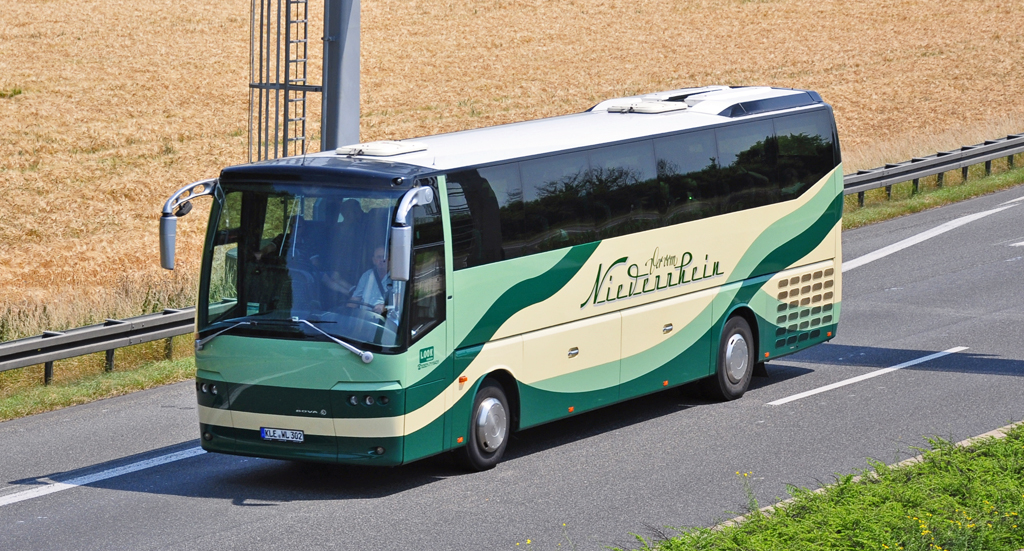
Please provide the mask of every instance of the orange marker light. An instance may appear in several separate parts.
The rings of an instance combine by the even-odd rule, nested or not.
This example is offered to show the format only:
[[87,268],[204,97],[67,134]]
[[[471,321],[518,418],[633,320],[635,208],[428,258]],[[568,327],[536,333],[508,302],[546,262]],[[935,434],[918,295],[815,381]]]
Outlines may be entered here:
[[462,443],[464,439],[463,437],[458,437],[457,439],[457,443]]
[[665,380],[662,385],[667,387],[669,385],[669,381]]
[[571,405],[568,409],[568,410],[571,414],[574,410],[574,407],[572,406]]
[[461,384],[464,383],[468,381],[468,377],[463,375],[458,378],[458,382]]
[[764,355],[765,358],[768,358],[769,356],[769,352],[765,352]]
[[827,332],[827,336],[830,337],[832,336],[832,332]]

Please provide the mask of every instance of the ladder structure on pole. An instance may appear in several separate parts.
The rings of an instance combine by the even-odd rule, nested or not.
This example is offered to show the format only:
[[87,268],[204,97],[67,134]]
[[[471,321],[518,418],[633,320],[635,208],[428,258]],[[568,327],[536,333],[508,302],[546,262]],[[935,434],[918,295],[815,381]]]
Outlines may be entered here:
[[308,0],[252,0],[250,31],[249,138],[248,151],[249,162],[306,154],[308,141],[307,108],[308,95],[323,92],[323,86],[309,84],[308,62],[309,58],[309,11]]

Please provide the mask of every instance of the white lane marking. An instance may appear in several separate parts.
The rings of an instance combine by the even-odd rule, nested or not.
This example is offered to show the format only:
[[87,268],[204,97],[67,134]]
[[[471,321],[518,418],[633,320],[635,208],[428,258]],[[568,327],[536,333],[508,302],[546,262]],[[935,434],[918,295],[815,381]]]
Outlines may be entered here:
[[122,466],[60,482],[53,483],[27,490],[0,497],[0,507],[77,487],[120,476],[138,471],[207,453],[200,447],[196,447]]
[[1014,204],[1024,200],[1024,196],[1005,202],[1000,205],[1003,205]]
[[959,227],[987,216],[1018,205],[1014,205],[1003,206],[990,210],[965,216],[951,221],[929,230],[849,261],[843,261],[842,270],[844,272],[874,261]]
[[800,393],[768,403],[767,405],[780,405],[838,388],[908,367],[919,364],[938,358],[963,351],[968,349],[968,347],[956,347],[897,365],[827,385],[808,391]]
[[1024,242],[1018,242],[1020,243],[1015,243],[1010,245],[1010,246],[1015,247],[1019,247],[1024,246]]

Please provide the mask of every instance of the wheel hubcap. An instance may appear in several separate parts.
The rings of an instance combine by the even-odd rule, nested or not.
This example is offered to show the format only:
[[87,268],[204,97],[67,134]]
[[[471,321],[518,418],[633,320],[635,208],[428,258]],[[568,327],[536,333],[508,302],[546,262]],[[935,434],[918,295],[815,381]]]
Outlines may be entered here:
[[500,401],[492,397],[482,401],[478,409],[476,417],[476,435],[479,446],[486,452],[491,453],[500,448],[507,434],[507,418],[505,410]]
[[749,352],[747,342],[741,334],[734,334],[728,339],[725,354],[725,361],[727,373],[732,382],[736,383],[742,380],[747,370],[749,358]]

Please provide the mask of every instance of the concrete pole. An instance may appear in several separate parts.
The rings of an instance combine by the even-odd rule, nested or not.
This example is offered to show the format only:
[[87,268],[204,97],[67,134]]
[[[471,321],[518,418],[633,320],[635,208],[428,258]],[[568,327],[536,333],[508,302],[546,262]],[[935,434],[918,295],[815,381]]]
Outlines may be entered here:
[[360,91],[360,0],[325,0],[325,23],[322,107],[321,151],[333,150],[341,146],[359,143]]

